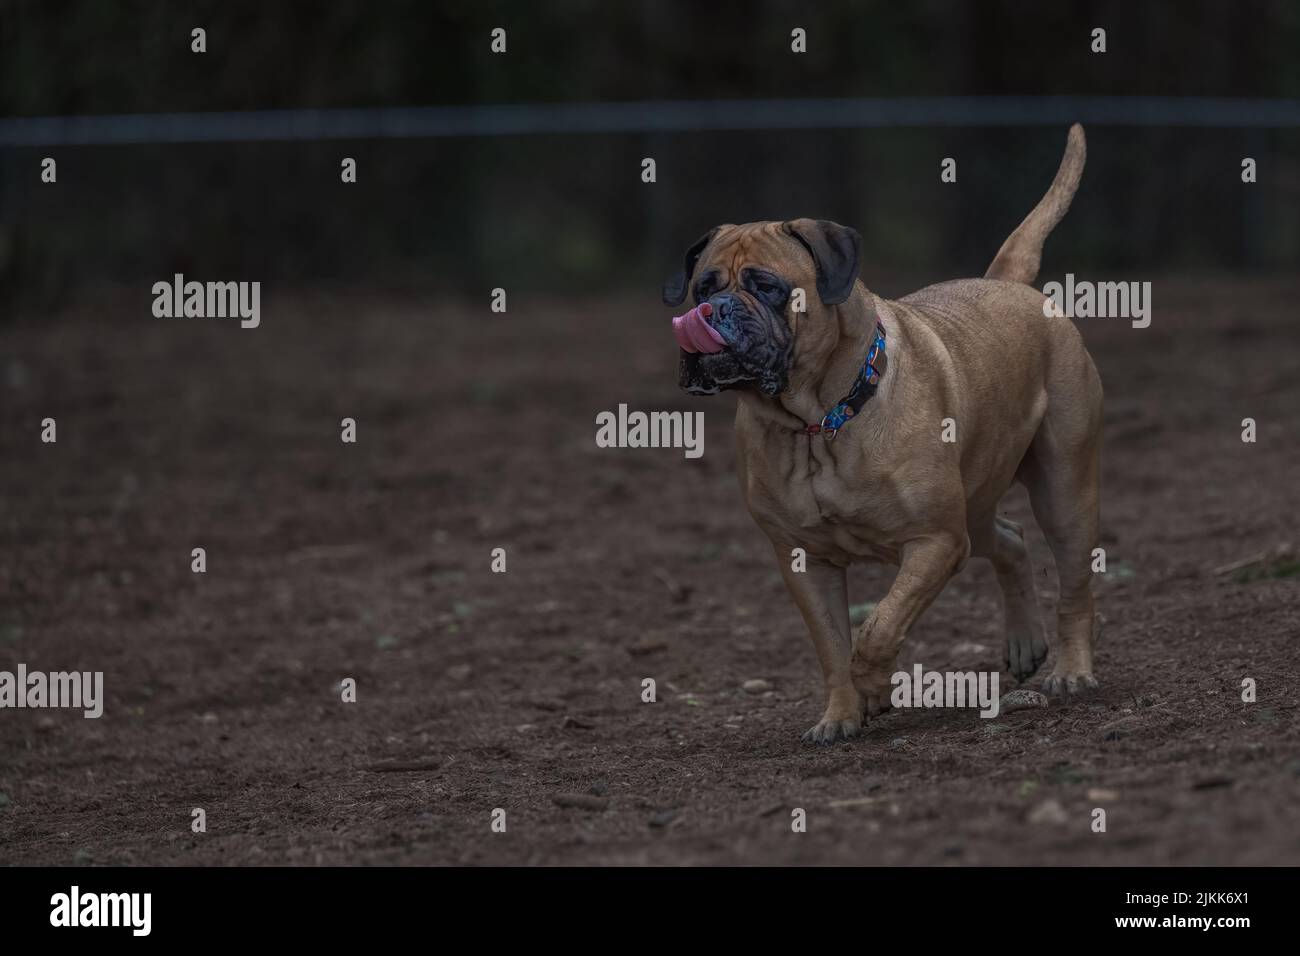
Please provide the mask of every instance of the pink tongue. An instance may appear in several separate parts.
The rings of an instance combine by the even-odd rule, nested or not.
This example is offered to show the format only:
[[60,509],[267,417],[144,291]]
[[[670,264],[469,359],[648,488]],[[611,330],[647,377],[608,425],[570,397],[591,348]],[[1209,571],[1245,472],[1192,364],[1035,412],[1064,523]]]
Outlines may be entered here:
[[721,335],[705,321],[706,317],[712,314],[712,306],[708,303],[704,303],[681,316],[674,317],[672,321],[674,335],[681,349],[687,352],[717,353],[723,350],[725,342]]

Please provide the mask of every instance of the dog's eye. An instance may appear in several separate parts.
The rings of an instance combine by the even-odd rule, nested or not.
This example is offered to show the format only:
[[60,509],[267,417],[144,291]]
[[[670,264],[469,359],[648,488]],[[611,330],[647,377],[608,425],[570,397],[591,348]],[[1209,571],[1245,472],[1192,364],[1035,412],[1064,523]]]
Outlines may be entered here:
[[753,273],[748,276],[748,283],[755,295],[773,303],[779,303],[785,300],[788,294],[787,286],[777,277],[762,273]]
[[694,294],[697,302],[702,302],[710,296],[716,291],[718,286],[716,273],[710,272],[701,277],[695,286]]

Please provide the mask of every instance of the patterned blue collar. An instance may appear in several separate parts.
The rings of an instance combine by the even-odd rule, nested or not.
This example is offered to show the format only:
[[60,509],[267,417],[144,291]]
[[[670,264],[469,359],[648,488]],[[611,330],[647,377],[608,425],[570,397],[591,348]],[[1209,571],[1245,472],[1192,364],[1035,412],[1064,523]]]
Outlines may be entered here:
[[830,409],[819,423],[805,426],[803,433],[809,435],[823,434],[829,439],[833,439],[840,428],[856,415],[877,390],[880,377],[888,366],[885,348],[885,328],[877,321],[875,339],[858,374],[848,395]]

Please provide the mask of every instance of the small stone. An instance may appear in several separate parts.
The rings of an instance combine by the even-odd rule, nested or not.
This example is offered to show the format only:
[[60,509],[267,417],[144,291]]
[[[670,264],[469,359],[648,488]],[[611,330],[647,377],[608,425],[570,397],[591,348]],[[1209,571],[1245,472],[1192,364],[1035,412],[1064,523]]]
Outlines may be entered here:
[[427,759],[388,759],[369,764],[361,768],[369,772],[382,773],[393,772],[397,773],[416,772],[427,772],[440,769],[443,762],[440,758],[429,758]]
[[603,811],[607,809],[609,802],[606,798],[588,794],[564,793],[553,794],[553,800],[557,806],[564,808],[573,808],[594,811]]
[[448,667],[446,673],[447,677],[458,682],[462,682],[468,679],[472,672],[472,666],[466,663],[460,663]]
[[897,749],[907,746],[908,738],[904,737],[898,737],[890,740],[890,747]]
[[661,652],[668,649],[668,645],[666,641],[660,640],[646,640],[630,646],[626,648],[628,654],[635,657],[645,656]]
[[1087,798],[1091,801],[1101,802],[1118,800],[1120,796],[1119,792],[1115,790],[1106,788],[1090,788],[1087,792]]
[[1032,824],[1060,825],[1068,822],[1068,815],[1059,801],[1052,797],[1038,804],[1028,815],[1028,822]]
[[1043,694],[1033,691],[1022,689],[1017,689],[1001,696],[999,702],[999,714],[1011,713],[1020,710],[1039,708],[1046,708],[1050,705],[1048,698]]
[[747,693],[754,694],[761,694],[770,690],[772,685],[768,681],[761,679],[753,679],[745,681],[742,685],[742,689]]

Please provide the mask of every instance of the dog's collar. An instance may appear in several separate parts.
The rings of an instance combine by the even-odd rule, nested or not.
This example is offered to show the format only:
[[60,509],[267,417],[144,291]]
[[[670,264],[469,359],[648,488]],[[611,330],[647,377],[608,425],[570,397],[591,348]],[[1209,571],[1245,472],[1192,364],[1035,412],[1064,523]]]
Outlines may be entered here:
[[885,328],[877,321],[875,338],[847,396],[830,409],[819,423],[806,425],[801,432],[810,436],[821,434],[832,440],[840,428],[856,415],[877,390],[880,377],[888,366],[885,348]]

